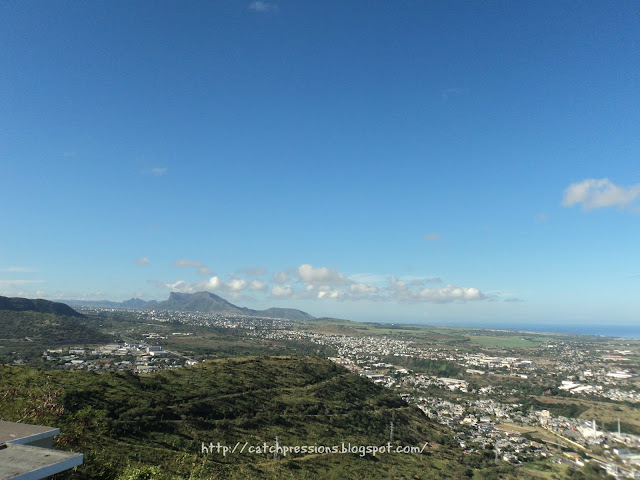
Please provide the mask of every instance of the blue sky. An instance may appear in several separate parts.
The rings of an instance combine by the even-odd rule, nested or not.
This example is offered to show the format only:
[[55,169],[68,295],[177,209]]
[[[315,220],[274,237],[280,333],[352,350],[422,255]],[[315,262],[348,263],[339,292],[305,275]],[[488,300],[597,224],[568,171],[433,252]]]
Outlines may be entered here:
[[5,1],[0,6],[0,295],[57,299],[165,299],[171,291],[212,291],[238,304],[251,307],[292,306],[319,315],[368,320],[475,323],[498,322],[520,327],[536,323],[637,323],[640,304],[640,4],[636,2],[352,2],[348,1],[90,2]]

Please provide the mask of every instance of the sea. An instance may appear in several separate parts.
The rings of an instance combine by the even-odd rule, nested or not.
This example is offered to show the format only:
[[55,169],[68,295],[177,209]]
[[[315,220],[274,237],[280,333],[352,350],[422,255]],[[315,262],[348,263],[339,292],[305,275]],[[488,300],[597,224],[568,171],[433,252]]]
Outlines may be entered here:
[[535,324],[517,325],[502,323],[472,323],[464,324],[461,322],[447,322],[437,323],[426,322],[423,324],[432,324],[435,326],[445,326],[471,328],[494,329],[520,331],[545,332],[584,335],[594,335],[598,336],[637,339],[640,339],[640,322],[636,325],[614,325],[608,324],[604,325],[590,324],[583,325],[579,324]]

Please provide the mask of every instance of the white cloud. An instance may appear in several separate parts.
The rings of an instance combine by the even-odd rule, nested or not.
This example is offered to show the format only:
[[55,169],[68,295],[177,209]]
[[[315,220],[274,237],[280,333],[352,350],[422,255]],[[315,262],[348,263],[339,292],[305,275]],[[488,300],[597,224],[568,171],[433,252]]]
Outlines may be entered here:
[[320,299],[342,299],[344,298],[346,294],[344,291],[340,290],[328,289],[330,290],[323,290],[318,292],[317,294],[317,298]]
[[479,300],[483,300],[489,298],[476,287],[464,287],[448,285],[432,288],[410,289],[405,281],[392,276],[390,279],[390,293],[393,298],[400,301],[436,303],[462,302]]
[[1,280],[0,278],[0,287],[4,288],[5,287],[12,287],[20,285],[26,285],[31,284],[44,283],[44,281],[42,280],[31,280],[17,279]]
[[268,287],[267,283],[264,282],[260,280],[255,280],[250,283],[249,288],[250,290],[255,291],[266,291]]
[[357,283],[377,283],[381,284],[386,282],[388,279],[387,275],[368,273],[357,273],[355,274],[350,274],[349,277],[351,280]]
[[349,290],[351,294],[358,295],[372,295],[377,294],[379,289],[375,286],[362,283],[354,283],[349,286]]
[[191,293],[201,291],[225,291],[233,293],[239,292],[245,289],[249,286],[247,280],[232,278],[229,282],[225,282],[216,275],[215,275],[206,280],[196,283],[192,283],[181,280],[174,283],[155,282],[157,287],[170,289],[174,291],[185,293]]
[[271,291],[271,295],[275,297],[291,297],[293,294],[293,290],[291,286],[289,285],[274,285]]
[[141,174],[145,175],[160,176],[166,175],[168,171],[168,167],[152,167],[154,168],[146,169],[141,171]]
[[277,272],[272,275],[272,278],[273,282],[277,283],[282,284],[286,283],[288,279],[288,275],[286,272],[282,271],[281,272]]
[[430,283],[442,283],[443,281],[441,277],[419,277],[409,276],[411,277],[404,276],[405,280],[412,286],[421,286]]
[[239,279],[233,278],[229,282],[225,282],[217,276],[212,276],[209,280],[205,282],[201,282],[195,285],[204,287],[205,290],[223,290],[233,292],[239,292],[247,288],[248,284],[247,280],[243,279]]
[[309,264],[303,264],[298,267],[298,274],[303,283],[310,284],[342,285],[346,284],[347,280],[344,275],[340,274],[334,270],[331,270],[326,267],[318,267],[316,268]]
[[231,280],[226,284],[226,288],[231,291],[235,291],[235,292],[243,290],[248,286],[248,284],[247,280],[243,279],[237,279],[235,278]]
[[[205,290],[214,291],[224,291],[229,295],[238,297],[243,291],[264,292],[270,291],[271,296],[275,298],[310,299],[356,301],[416,302],[425,303],[457,303],[505,298],[513,295],[487,294],[475,287],[443,284],[441,277],[405,276],[401,278],[393,276],[384,278],[380,275],[368,274],[351,275],[356,281],[337,271],[326,267],[315,267],[310,264],[301,264],[292,280],[286,271],[274,272],[271,286],[263,280],[232,277],[226,281],[216,275],[197,283],[189,283],[181,280],[172,284],[157,284],[161,287],[183,292],[193,292]],[[201,263],[183,259],[176,262],[176,266],[195,267]]]
[[249,8],[251,10],[258,12],[263,12],[276,11],[278,8],[278,6],[271,3],[266,2],[264,1],[258,0],[250,3]]
[[456,301],[462,302],[480,300],[487,298],[480,290],[474,287],[462,287],[450,285],[434,288],[426,288],[418,290],[414,290],[404,289],[399,291],[399,300],[410,301],[422,301],[430,303],[446,303]]
[[[423,278],[410,277],[401,279],[394,276],[388,277],[388,286],[382,287],[369,283],[348,281],[343,288],[329,283],[321,284],[321,280],[334,281],[336,273],[327,269],[316,269],[309,268],[301,270],[301,279],[307,279],[306,291],[295,294],[295,298],[307,298],[349,300],[355,301],[362,300],[440,303],[473,301],[488,298],[485,294],[475,287],[463,287],[448,285],[431,288],[424,288],[425,283],[438,283],[442,281],[439,277]],[[344,277],[340,276],[339,281],[345,281]]]
[[198,267],[202,264],[198,261],[193,261],[189,260],[182,258],[184,259],[176,260],[174,263],[175,266],[184,267]]
[[150,260],[148,257],[144,257],[144,256],[135,260],[135,263],[138,265],[148,265],[150,264]]
[[203,283],[204,289],[207,290],[220,290],[224,289],[225,284],[224,283],[218,276],[212,276],[209,280]]
[[428,233],[424,235],[424,239],[428,241],[438,240],[441,239],[441,234],[437,233]]
[[407,286],[406,282],[403,281],[394,276],[390,276],[390,282],[396,289],[401,290],[407,290]]
[[640,183],[627,187],[618,186],[613,183],[607,178],[601,179],[587,179],[577,183],[574,183],[565,189],[562,205],[566,207],[572,206],[576,204],[581,204],[584,210],[590,210],[599,208],[616,206],[621,209],[625,208],[640,195]]
[[20,266],[7,266],[9,267],[0,268],[1,273],[2,272],[19,273],[28,273],[33,272],[36,270],[30,267]]
[[441,93],[442,102],[445,103],[452,97],[456,97],[465,94],[469,90],[462,88],[446,88],[448,89],[444,89]]
[[164,288],[168,289],[172,291],[183,293],[193,293],[198,290],[196,290],[195,285],[190,283],[183,280],[179,280],[173,283],[156,282],[156,286],[160,288]]
[[546,214],[540,213],[536,215],[535,220],[536,222],[541,223],[546,222],[549,218]]
[[266,268],[262,266],[254,268],[246,268],[238,270],[237,273],[241,273],[250,276],[255,276],[262,275],[266,273]]
[[180,267],[187,267],[185,268],[192,267],[197,268],[198,273],[201,275],[209,275],[213,273],[208,267],[204,265],[199,261],[189,260],[183,258],[174,262],[174,265]]

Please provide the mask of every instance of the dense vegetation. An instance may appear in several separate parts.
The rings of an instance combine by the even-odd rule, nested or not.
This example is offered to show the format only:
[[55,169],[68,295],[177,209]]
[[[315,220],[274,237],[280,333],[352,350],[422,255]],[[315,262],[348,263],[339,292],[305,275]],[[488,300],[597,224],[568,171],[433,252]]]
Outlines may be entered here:
[[[429,421],[419,410],[406,404],[391,392],[325,360],[309,357],[248,357],[207,362],[188,368],[162,371],[152,375],[140,376],[128,373],[100,373],[56,370],[48,371],[18,367],[0,366],[0,419],[60,426],[59,447],[84,452],[85,464],[69,478],[409,478],[517,478],[516,472],[507,466],[495,467],[490,450],[484,455],[462,455],[449,434],[440,426]],[[292,455],[274,461],[272,454],[226,455],[201,453],[202,442],[234,445],[239,442],[257,445],[266,442],[272,445],[277,435],[281,445],[340,445],[343,441],[356,445],[383,445],[389,440],[389,422],[393,419],[395,426],[395,445],[422,446],[425,441],[431,442],[423,454],[390,454],[361,456],[354,454]]]
[[54,302],[42,299],[30,299],[18,297],[8,297],[0,296],[0,310],[11,311],[29,311],[67,316],[72,317],[82,317],[83,315],[79,313],[64,303]]
[[9,343],[13,344],[17,340],[24,340],[28,337],[29,346],[35,346],[44,345],[49,346],[60,345],[93,344],[109,341],[111,337],[101,333],[84,319],[73,316],[27,311],[16,311],[0,310],[0,345]]

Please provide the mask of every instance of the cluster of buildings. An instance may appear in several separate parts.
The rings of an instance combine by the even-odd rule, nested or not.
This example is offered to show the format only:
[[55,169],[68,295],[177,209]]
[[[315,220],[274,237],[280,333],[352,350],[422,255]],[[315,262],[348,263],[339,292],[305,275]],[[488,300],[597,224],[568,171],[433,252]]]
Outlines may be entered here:
[[[583,371],[579,374],[570,376],[567,380],[563,380],[558,387],[559,390],[567,391],[572,394],[584,394],[602,397],[617,401],[640,402],[640,388],[627,381],[636,379],[639,376],[626,369],[611,370],[603,369],[596,371],[589,369]],[[623,389],[619,387],[628,387]]]
[[510,370],[521,369],[536,369],[535,361],[523,359],[518,357],[507,357],[487,356],[483,354],[468,354],[464,356],[464,364],[467,366],[473,366],[482,367],[488,369],[506,369]]
[[455,431],[455,438],[467,453],[479,449],[493,448],[501,460],[516,464],[542,457],[552,456],[550,449],[542,443],[525,438],[520,434],[527,429],[518,429],[513,426],[509,426],[504,423],[517,421],[521,416],[512,405],[504,405],[492,400],[470,400],[458,402],[435,397],[427,397],[417,396],[414,401],[428,417],[450,428]]
[[[562,447],[572,447],[579,451],[595,445],[605,448],[606,460],[600,465],[617,478],[640,478],[640,468],[636,467],[634,454],[609,447],[617,443],[640,448],[640,436],[604,431],[594,427],[595,422],[555,416],[547,410],[526,411],[521,404],[502,403],[494,399],[501,398],[506,399],[519,393],[515,388],[506,389],[499,380],[492,382],[491,375],[520,377],[525,382],[534,371],[538,377],[553,378],[558,370],[572,373],[587,362],[602,358],[587,349],[581,350],[569,343],[543,347],[565,352],[570,351],[576,354],[570,357],[585,363],[579,364],[570,363],[563,359],[556,363],[548,354],[542,366],[536,361],[514,356],[497,356],[454,349],[418,348],[410,342],[382,337],[355,337],[299,332],[280,331],[256,334],[281,339],[295,336],[335,348],[339,355],[330,359],[380,384],[398,389],[404,398],[415,403],[430,417],[454,430],[461,447],[466,451],[492,446],[503,462],[518,463],[541,457],[552,457],[554,461],[579,466],[584,466],[584,458],[578,454],[560,453]],[[640,401],[635,391],[628,389],[606,389],[607,382],[618,384],[635,379],[635,375],[627,369],[613,369],[609,366],[591,372],[585,370],[580,377],[603,380],[603,385],[589,385],[569,379],[561,383],[560,389],[575,394],[597,395],[617,400]],[[453,362],[465,368],[465,373],[474,376],[487,375],[482,387],[474,388],[466,378],[449,378],[422,374],[399,368],[390,363],[377,361],[381,357],[389,358],[394,355],[398,357],[409,356]],[[521,433],[538,429],[552,433],[554,441],[536,441],[525,438]],[[433,392],[434,387],[448,393],[438,397],[422,396],[420,392]]]
[[45,350],[42,356],[45,361],[67,369],[82,369],[94,371],[115,370],[127,370],[139,373],[148,373],[167,368],[174,368],[195,363],[181,357],[177,356],[157,345],[137,344],[124,342],[104,345],[94,349],[89,349],[80,347],[51,349]]

